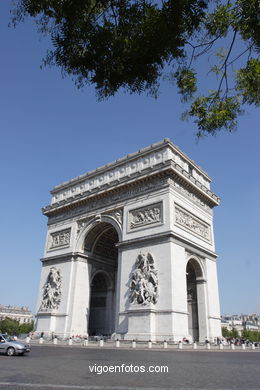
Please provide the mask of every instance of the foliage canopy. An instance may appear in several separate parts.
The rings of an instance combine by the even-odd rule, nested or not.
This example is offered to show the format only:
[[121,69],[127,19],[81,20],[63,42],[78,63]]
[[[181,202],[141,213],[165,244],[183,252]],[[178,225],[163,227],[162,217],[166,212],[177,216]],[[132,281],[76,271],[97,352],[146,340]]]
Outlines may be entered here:
[[19,322],[15,320],[9,318],[5,318],[5,319],[0,321],[0,332],[3,333],[7,333],[11,335],[20,333],[19,332]]
[[237,338],[239,337],[239,333],[238,333],[237,329],[233,328],[229,331],[225,326],[223,329],[222,327],[222,336],[226,338]]
[[19,324],[19,322],[13,319],[7,317],[3,320],[0,321],[0,333],[6,333],[10,335],[25,334],[31,332],[33,329],[33,323],[27,323]]
[[[94,84],[99,98],[106,98],[113,95],[121,88],[131,93],[141,93],[145,91],[156,96],[162,78],[166,78],[175,84],[183,101],[190,104],[184,116],[193,117],[198,127],[198,136],[210,133],[214,134],[222,128],[232,132],[236,127],[237,116],[242,113],[242,104],[260,105],[260,66],[258,56],[260,44],[259,23],[259,0],[236,0],[230,1],[208,0],[15,0],[16,4],[12,14],[14,25],[28,16],[35,18],[40,31],[51,36],[53,47],[47,54],[44,63],[59,66],[64,74],[70,74],[80,88],[87,84]],[[200,60],[203,56],[214,60],[207,71],[217,77],[211,80],[212,88],[209,92],[199,91],[199,82],[203,76],[199,76]],[[223,44],[227,47],[216,51],[216,47]]]
[[242,337],[250,341],[251,342],[260,342],[260,333],[259,331],[247,330],[243,330],[242,333]]
[[[251,342],[260,342],[260,333],[259,331],[247,330],[244,329],[241,334],[241,337]],[[233,328],[231,329],[233,330],[229,330],[225,327],[223,327],[222,330],[222,336],[226,338],[238,338],[239,336],[237,329]]]

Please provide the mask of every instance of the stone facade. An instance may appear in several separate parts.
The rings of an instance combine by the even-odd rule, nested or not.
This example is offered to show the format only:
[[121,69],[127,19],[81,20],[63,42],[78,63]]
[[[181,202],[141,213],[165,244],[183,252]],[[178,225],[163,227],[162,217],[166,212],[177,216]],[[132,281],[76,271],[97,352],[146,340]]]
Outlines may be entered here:
[[8,318],[13,319],[17,321],[21,324],[27,323],[28,324],[32,323],[33,320],[33,316],[31,312],[28,307],[8,306],[0,305],[0,321],[6,319],[4,318]]
[[225,315],[221,316],[221,327],[223,328],[227,328],[230,332],[232,329],[236,329],[241,336],[242,331],[245,330],[249,330],[256,331],[260,332],[260,315],[255,314]]
[[173,144],[166,139],[56,187],[52,191],[52,203],[43,208],[43,214],[48,217],[48,229],[39,291],[37,315],[37,332],[54,332],[63,336],[78,335],[86,336],[99,334],[125,339],[161,340],[165,339],[178,341],[184,337],[204,341],[206,337],[212,340],[221,334],[218,287],[212,209],[219,204],[219,198],[210,191],[210,177]]

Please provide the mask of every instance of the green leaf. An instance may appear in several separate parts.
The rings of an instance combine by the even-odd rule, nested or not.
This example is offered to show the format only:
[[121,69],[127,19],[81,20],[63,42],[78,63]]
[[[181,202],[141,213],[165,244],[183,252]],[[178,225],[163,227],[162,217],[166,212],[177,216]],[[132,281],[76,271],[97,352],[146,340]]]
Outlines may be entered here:
[[241,69],[237,71],[236,82],[236,90],[242,95],[243,103],[254,104],[259,107],[260,103],[260,61],[256,58],[248,60],[246,67]]

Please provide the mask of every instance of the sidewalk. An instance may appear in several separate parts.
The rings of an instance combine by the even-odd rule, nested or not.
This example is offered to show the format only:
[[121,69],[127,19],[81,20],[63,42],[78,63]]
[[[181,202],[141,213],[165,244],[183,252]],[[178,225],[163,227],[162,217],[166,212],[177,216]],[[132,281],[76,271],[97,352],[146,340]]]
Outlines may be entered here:
[[43,339],[41,343],[39,339],[33,339],[29,341],[31,345],[48,346],[53,345],[57,347],[71,347],[97,349],[121,349],[128,350],[132,349],[139,350],[146,350],[183,351],[225,351],[230,352],[237,351],[245,352],[243,351],[252,352],[260,352],[260,347],[252,347],[252,345],[246,346],[245,344],[239,345],[220,345],[204,344],[200,343],[196,344],[176,343],[170,342],[152,342],[134,341],[136,342],[129,341],[119,340],[121,341],[107,340],[105,341],[101,339],[97,341],[81,340],[58,340],[60,339],[49,340]]

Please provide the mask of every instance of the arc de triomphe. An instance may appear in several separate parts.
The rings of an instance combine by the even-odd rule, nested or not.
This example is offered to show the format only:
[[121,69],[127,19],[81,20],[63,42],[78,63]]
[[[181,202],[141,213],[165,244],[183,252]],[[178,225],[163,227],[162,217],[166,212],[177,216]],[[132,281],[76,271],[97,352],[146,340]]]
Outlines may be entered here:
[[180,340],[184,337],[196,340],[212,339],[221,335],[219,300],[213,228],[213,207],[219,205],[219,198],[210,191],[210,177],[170,141],[166,139],[58,186],[51,191],[52,203],[43,209],[43,214],[48,217],[48,229],[38,297],[36,331],[55,334],[66,337],[74,335],[112,335],[117,338],[147,340]]

